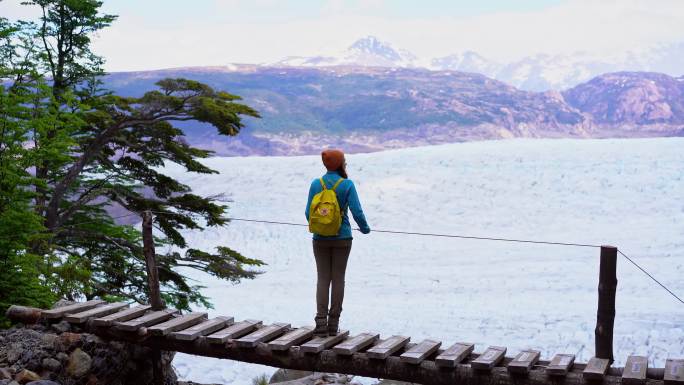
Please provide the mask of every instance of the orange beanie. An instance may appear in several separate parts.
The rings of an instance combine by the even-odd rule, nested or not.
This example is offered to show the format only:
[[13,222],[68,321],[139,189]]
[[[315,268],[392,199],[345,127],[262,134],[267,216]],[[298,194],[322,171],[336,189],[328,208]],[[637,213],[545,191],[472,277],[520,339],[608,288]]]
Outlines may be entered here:
[[325,149],[321,154],[323,163],[327,170],[332,171],[337,171],[340,167],[344,165],[345,159],[344,154],[341,150],[335,149]]

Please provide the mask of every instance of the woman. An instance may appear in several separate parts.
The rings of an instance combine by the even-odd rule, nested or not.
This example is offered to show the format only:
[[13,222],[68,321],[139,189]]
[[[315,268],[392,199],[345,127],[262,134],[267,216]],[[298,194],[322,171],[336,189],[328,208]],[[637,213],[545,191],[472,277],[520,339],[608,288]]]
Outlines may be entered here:
[[[317,309],[314,334],[318,336],[337,335],[344,293],[344,280],[346,267],[352,244],[352,232],[347,212],[349,208],[362,233],[367,234],[371,231],[366,220],[353,182],[347,178],[345,157],[342,151],[334,149],[329,149],[322,152],[322,161],[327,170],[326,174],[319,178],[314,179],[310,187],[306,209],[307,222],[309,218],[309,210],[313,197],[322,191],[321,178],[327,189],[332,189],[338,181],[342,180],[334,190],[336,194],[342,216],[342,221],[338,234],[334,236],[313,235],[313,248],[317,269],[317,289],[316,293]],[[330,308],[328,308],[331,283],[332,285],[332,296]]]

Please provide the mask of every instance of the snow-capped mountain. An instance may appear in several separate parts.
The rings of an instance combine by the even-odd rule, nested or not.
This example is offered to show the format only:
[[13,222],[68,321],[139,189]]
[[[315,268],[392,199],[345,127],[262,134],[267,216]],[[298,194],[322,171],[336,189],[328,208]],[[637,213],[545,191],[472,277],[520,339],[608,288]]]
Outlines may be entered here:
[[344,51],[338,54],[330,56],[316,56],[310,57],[294,56],[288,57],[273,64],[275,65],[284,66],[324,66],[347,65],[375,67],[415,67],[418,58],[410,52],[402,49],[394,48],[390,43],[384,42],[373,36],[367,36],[356,41]]
[[484,57],[473,51],[466,51],[459,54],[453,54],[445,57],[435,58],[430,61],[430,69],[441,70],[453,70],[465,72],[470,72],[482,74],[494,79],[503,66],[499,63],[495,62]]
[[684,70],[684,42],[659,45],[643,49],[637,49],[617,55],[608,56],[582,52],[566,55],[537,54],[514,61],[503,63],[492,60],[472,51],[467,51],[430,59],[420,58],[408,51],[397,48],[372,36],[368,36],[355,42],[346,50],[338,55],[303,57],[289,57],[271,65],[280,66],[294,66],[315,67],[346,65],[369,67],[385,67],[402,68],[421,67],[433,70],[452,70],[477,73],[502,81],[523,90],[534,91],[559,90],[570,88],[605,73],[627,71],[638,71],[659,72],[674,76],[680,76]]

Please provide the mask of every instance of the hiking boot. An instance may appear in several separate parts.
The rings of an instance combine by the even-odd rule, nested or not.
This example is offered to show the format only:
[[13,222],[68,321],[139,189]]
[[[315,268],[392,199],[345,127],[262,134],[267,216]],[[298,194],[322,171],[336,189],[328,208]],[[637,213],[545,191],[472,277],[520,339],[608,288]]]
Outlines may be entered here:
[[328,318],[327,327],[327,335],[330,336],[335,336],[338,334],[339,330],[339,317],[330,317]]
[[325,317],[315,317],[315,325],[316,325],[313,332],[314,336],[321,337],[327,337],[328,333],[328,327],[327,318]]

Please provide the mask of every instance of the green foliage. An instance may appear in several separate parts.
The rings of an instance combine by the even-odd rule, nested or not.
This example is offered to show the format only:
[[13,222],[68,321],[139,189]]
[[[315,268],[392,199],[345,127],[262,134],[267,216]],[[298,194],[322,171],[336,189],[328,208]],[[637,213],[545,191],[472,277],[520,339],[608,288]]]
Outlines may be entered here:
[[169,251],[157,255],[162,292],[167,303],[180,309],[189,309],[191,303],[210,306],[199,285],[193,285],[183,272],[190,268],[233,282],[253,278],[259,273],[249,268],[262,265],[261,261],[245,257],[224,245],[211,252],[187,247],[183,230],[201,230],[208,226],[224,226],[227,207],[212,197],[199,197],[186,185],[163,173],[163,166],[170,162],[184,166],[190,173],[217,173],[201,163],[211,152],[189,146],[176,122],[196,121],[213,125],[221,135],[237,135],[243,127],[242,117],[259,117],[255,110],[238,102],[239,97],[188,79],[165,79],[158,82],[157,87],[138,98],[119,97],[102,88],[102,59],[90,50],[90,36],[113,22],[116,16],[99,14],[101,2],[90,0],[34,0],[23,4],[40,7],[43,16],[38,23],[0,21],[0,139],[0,247],[6,251],[4,273],[11,275],[11,290],[2,290],[0,306],[10,303],[44,305],[55,297],[147,301],[148,291],[141,233],[138,229],[116,220],[122,215],[134,218],[149,210],[155,214],[156,244]]
[[252,385],[268,385],[269,383],[268,377],[264,374],[261,375],[256,377],[252,379]]
[[[25,86],[8,88],[0,82],[0,328],[8,325],[4,316],[6,309],[12,304],[32,306],[45,306],[51,303],[55,297],[41,278],[40,266],[44,266],[39,256],[28,253],[27,246],[30,242],[38,242],[45,238],[40,218],[31,208],[31,203],[35,196],[30,187],[38,185],[38,181],[27,171],[31,167],[34,154],[31,149],[26,148],[31,127],[40,123],[41,117],[32,115],[29,104],[33,98],[44,96],[46,89],[43,84],[36,82],[27,82]],[[0,19],[0,51],[4,60],[0,64],[0,77],[11,74],[6,64],[17,58],[3,54],[14,50],[13,43],[7,38],[18,30],[19,25],[11,25],[5,20]],[[21,67],[14,72],[23,76],[27,74]]]

